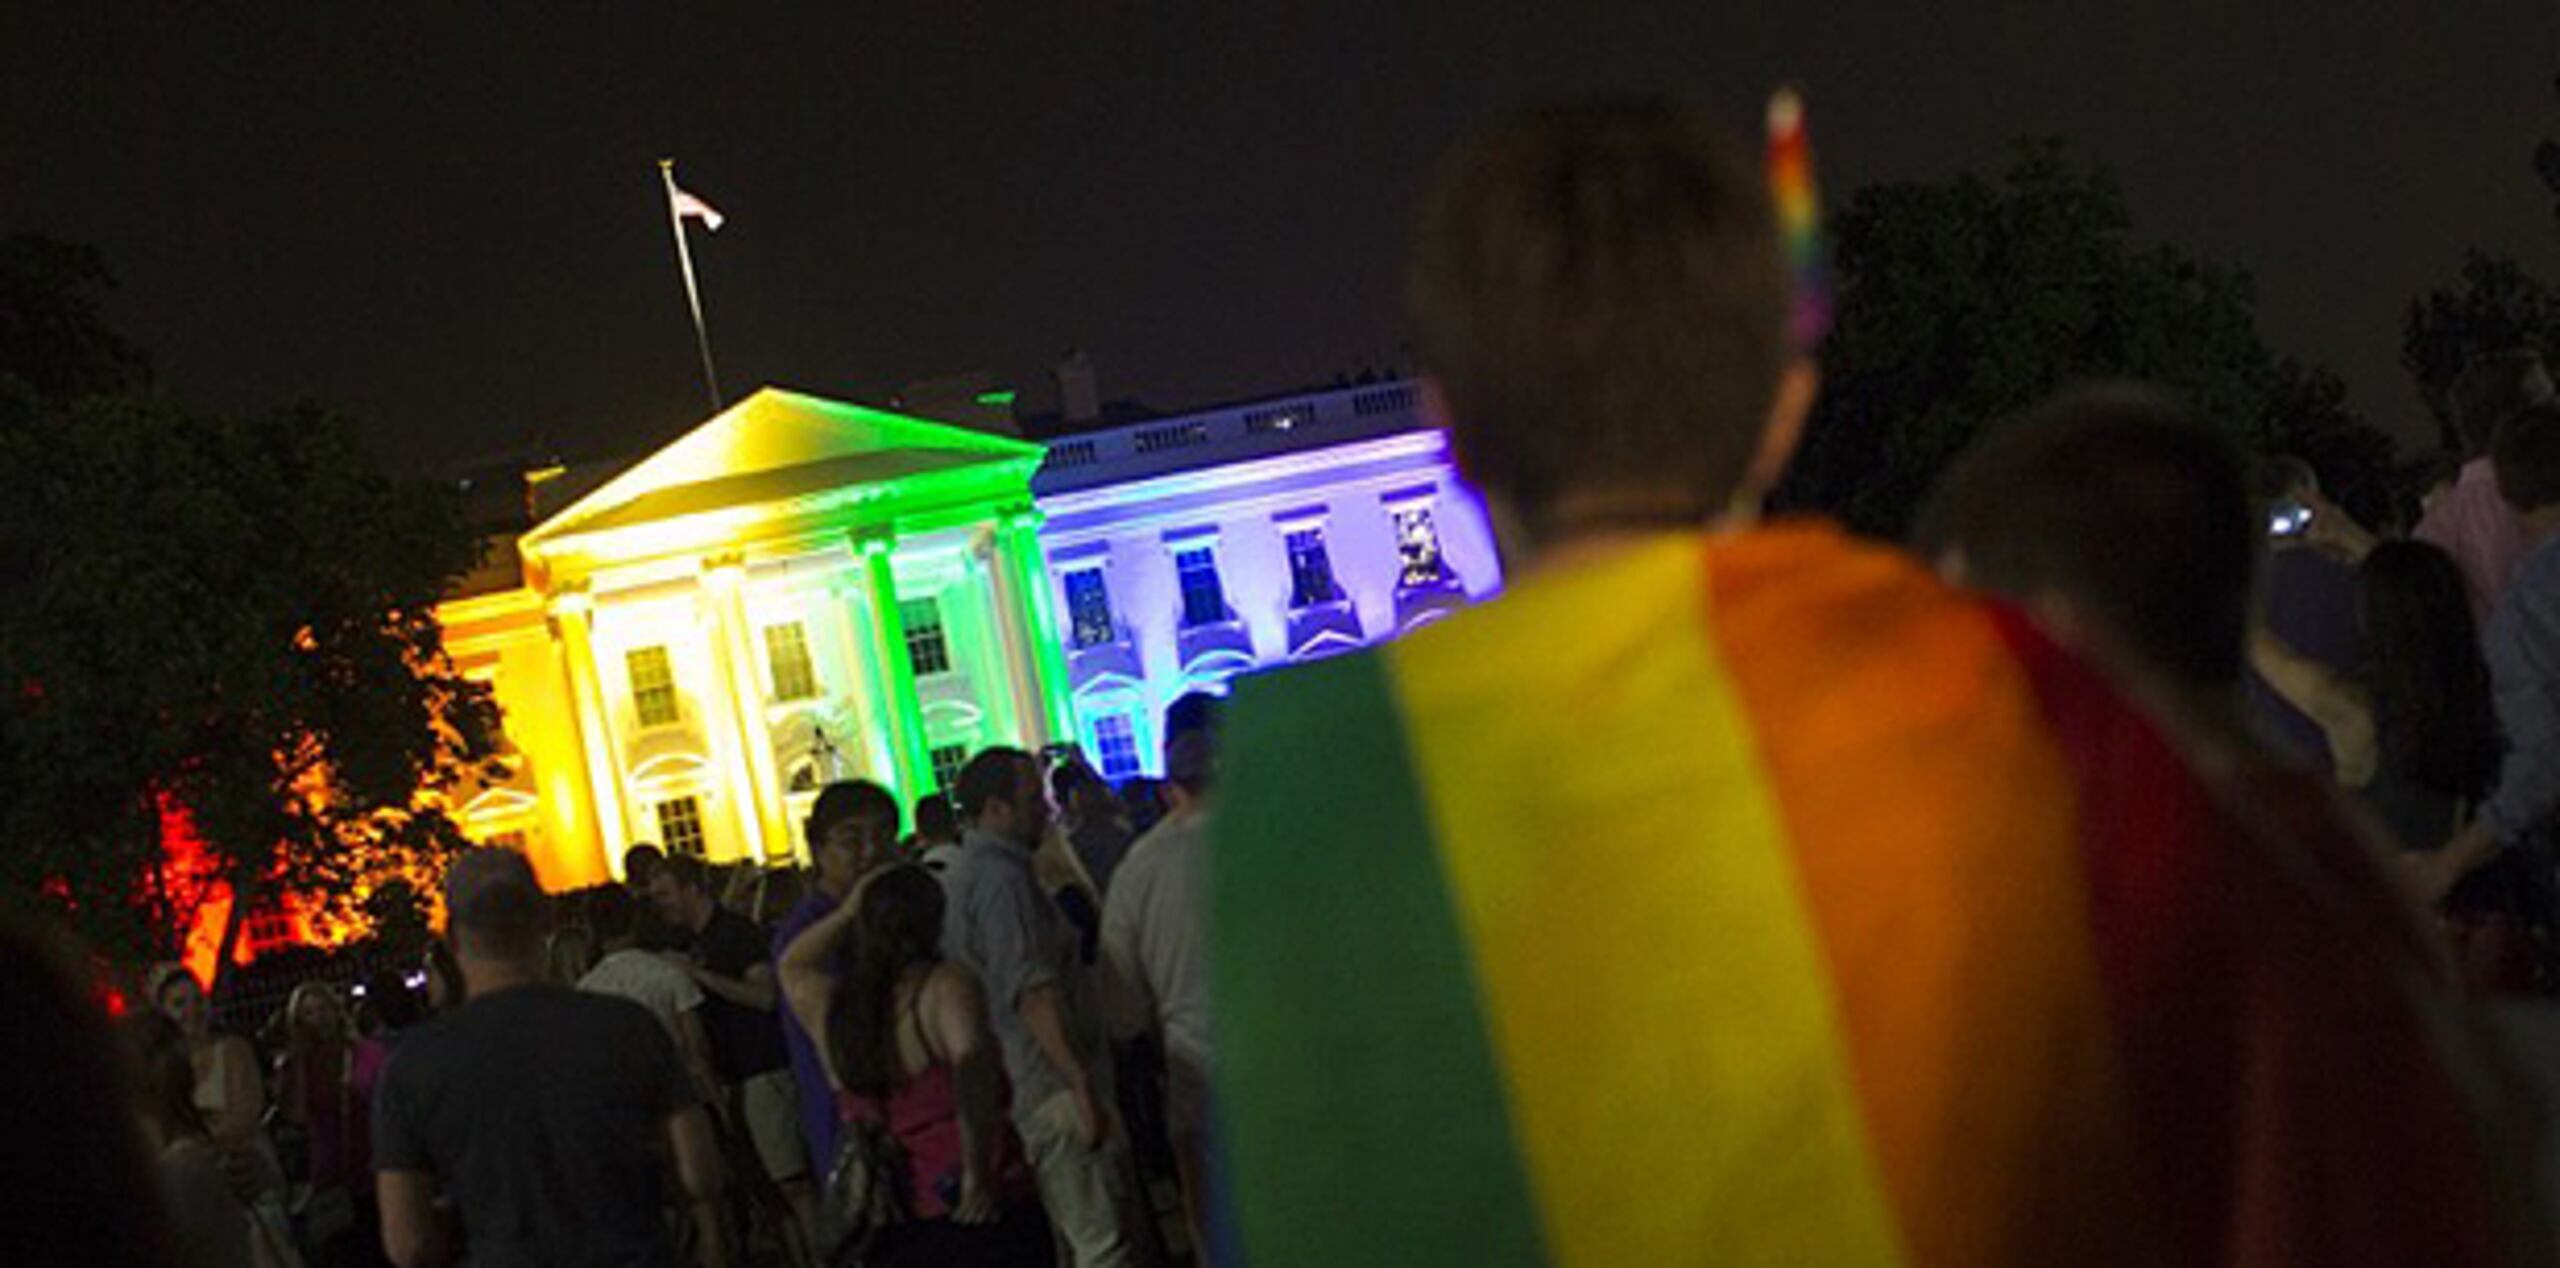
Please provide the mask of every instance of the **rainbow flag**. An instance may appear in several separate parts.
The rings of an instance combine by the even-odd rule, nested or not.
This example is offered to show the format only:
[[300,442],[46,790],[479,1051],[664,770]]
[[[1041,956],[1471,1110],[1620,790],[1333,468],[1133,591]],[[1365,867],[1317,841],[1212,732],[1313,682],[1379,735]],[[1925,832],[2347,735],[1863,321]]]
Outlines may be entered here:
[[2483,1107],[2458,1089],[2470,1056],[2441,973],[2370,853],[2317,801],[2220,799],[2138,715],[2011,613],[1949,589],[1899,555],[1811,526],[1659,540],[1587,569],[1523,579],[1502,599],[1372,653],[1310,665],[1240,687],[1212,859],[1222,1221],[1242,1264],[2461,1264],[2489,1262],[2499,1241]]
[[1788,333],[1795,349],[1809,355],[1817,349],[1832,325],[1832,304],[1810,140],[1801,96],[1794,89],[1782,89],[1771,97],[1766,112],[1765,175],[1775,207],[1777,229],[1792,291]]

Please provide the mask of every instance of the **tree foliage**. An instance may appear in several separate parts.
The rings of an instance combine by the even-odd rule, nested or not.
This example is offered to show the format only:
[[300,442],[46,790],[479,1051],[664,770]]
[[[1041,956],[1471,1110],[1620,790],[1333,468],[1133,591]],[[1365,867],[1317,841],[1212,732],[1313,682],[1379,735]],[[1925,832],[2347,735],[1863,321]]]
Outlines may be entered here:
[[2526,347],[2541,352],[2546,359],[2560,362],[2560,294],[2515,260],[2468,250],[2456,283],[2434,289],[2410,302],[2404,319],[2402,361],[2439,424],[2445,449],[2462,448],[2453,426],[2450,391],[2455,379],[2474,357]]
[[[2467,250],[2456,282],[2430,290],[2409,302],[2404,320],[2402,362],[2438,423],[2442,447],[2458,452],[2462,447],[2454,423],[2450,392],[2454,380],[2472,359],[2483,354],[2522,349],[2538,350],[2546,360],[2560,364],[2560,293],[2515,259]],[[2538,179],[2553,199],[2554,220],[2560,220],[2560,143],[2547,139],[2538,144],[2531,161]]]
[[1899,537],[1945,465],[1989,425],[2076,381],[2134,378],[2175,390],[2198,415],[2253,452],[2282,447],[2312,461],[2338,496],[2369,515],[2387,495],[2391,442],[2348,414],[2335,376],[2275,357],[2256,333],[2252,287],[2246,273],[2136,240],[2122,194],[2105,172],[2073,160],[2057,141],[2024,143],[2002,175],[1880,185],[1858,191],[1832,218],[1837,321],[1823,350],[1824,393],[1777,505],[1831,512],[1862,532]]
[[[95,946],[116,954],[169,954],[201,894],[163,866],[163,816],[183,816],[206,846],[209,872],[243,892],[279,885],[351,916],[370,877],[428,864],[462,840],[426,791],[491,762],[495,714],[484,689],[459,677],[443,653],[432,605],[476,549],[453,498],[437,484],[388,477],[366,456],[347,420],[308,404],[249,418],[210,417],[132,390],[106,370],[136,364],[121,341],[100,329],[68,328],[0,355],[0,661],[7,686],[0,712],[0,893],[37,900],[69,915]],[[26,312],[0,319],[0,330],[52,329],[47,312],[94,326],[94,313],[38,287]]]

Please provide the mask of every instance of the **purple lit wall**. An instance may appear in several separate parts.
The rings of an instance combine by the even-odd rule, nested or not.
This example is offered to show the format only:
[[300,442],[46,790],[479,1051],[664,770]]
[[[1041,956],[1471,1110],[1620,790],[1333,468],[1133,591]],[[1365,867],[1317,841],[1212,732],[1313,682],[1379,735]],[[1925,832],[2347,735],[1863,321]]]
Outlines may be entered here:
[[1083,749],[1113,778],[1160,771],[1163,709],[1188,690],[1220,690],[1237,673],[1314,659],[1390,639],[1499,591],[1501,567],[1482,503],[1456,476],[1443,434],[1421,423],[1412,384],[1391,383],[1264,401],[1056,441],[1032,486],[1045,519],[1040,538]]

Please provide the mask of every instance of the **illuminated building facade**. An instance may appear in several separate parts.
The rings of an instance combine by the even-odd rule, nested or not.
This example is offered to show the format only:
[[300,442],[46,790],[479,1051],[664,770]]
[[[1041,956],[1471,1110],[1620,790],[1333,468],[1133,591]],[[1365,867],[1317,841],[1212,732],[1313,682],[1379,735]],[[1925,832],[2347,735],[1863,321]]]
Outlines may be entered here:
[[1236,673],[1321,657],[1393,637],[1497,590],[1501,573],[1489,525],[1477,498],[1457,480],[1444,433],[1422,425],[1413,383],[1389,383],[1264,400],[1055,441],[1033,487],[1046,520],[1041,535],[1082,747],[1108,778],[1159,773],[1164,708],[1187,690],[1219,690]]
[[1311,658],[1391,637],[1494,590],[1500,571],[1482,509],[1455,480],[1442,435],[1418,422],[1412,385],[1393,383],[1276,399],[1036,443],[766,388],[586,494],[516,540],[523,584],[451,600],[441,608],[447,648],[463,672],[493,684],[516,761],[506,784],[453,791],[474,838],[525,848],[548,888],[576,888],[619,876],[623,851],[642,840],[720,860],[793,858],[809,799],[832,778],[872,777],[911,799],[949,783],[968,754],[990,744],[1078,743],[1114,779],[1157,769],[1163,706],[1246,670]]

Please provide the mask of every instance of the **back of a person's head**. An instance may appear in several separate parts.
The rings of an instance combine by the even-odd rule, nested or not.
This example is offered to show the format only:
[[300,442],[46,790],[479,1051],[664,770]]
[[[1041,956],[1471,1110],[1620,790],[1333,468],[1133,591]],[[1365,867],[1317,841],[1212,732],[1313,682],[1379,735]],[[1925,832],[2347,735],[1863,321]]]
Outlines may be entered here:
[[2321,487],[2316,471],[2303,459],[2288,453],[2260,458],[2251,470],[2253,493],[2260,502],[2270,503],[2308,493],[2318,493]]
[[1167,745],[1186,732],[1196,730],[1213,730],[1218,726],[1223,713],[1224,703],[1219,697],[1206,691],[1194,690],[1181,695],[1166,708],[1164,734]]
[[952,789],[958,815],[962,823],[976,823],[995,803],[1012,801],[1018,791],[1022,771],[1035,763],[1030,754],[1018,748],[998,746],[980,751],[965,764]]
[[709,866],[701,859],[692,855],[676,854],[668,857],[661,865],[661,870],[679,891],[713,893],[713,880]]
[[917,834],[928,841],[948,841],[956,838],[958,831],[956,813],[948,795],[937,793],[918,800],[915,806],[914,821]]
[[455,955],[467,959],[526,962],[538,960],[544,950],[547,921],[546,901],[531,868],[522,855],[506,849],[476,848],[464,852],[451,863],[446,876],[446,903],[448,926],[456,940]]
[[2467,799],[2485,796],[2496,773],[2501,749],[2488,672],[2471,615],[2466,581],[2452,557],[2440,548],[2418,540],[2394,540],[2377,544],[2358,567],[2359,612],[2371,669],[2371,685],[2377,721],[2392,737],[2389,756],[2404,765],[2404,773],[2425,787]]
[[639,915],[638,902],[628,888],[619,884],[608,883],[587,894],[587,915],[599,944],[608,949],[632,942],[637,934]]
[[2241,680],[2257,540],[2257,521],[2241,458],[2231,446],[2163,397],[2131,386],[2102,386],[2067,393],[1994,431],[1950,469],[1921,517],[1919,544],[1928,555],[1957,558],[1968,585],[2024,600],[2060,599],[2119,653],[2183,689],[2219,691]]
[[1079,757],[1071,757],[1058,763],[1050,772],[1049,785],[1053,801],[1061,806],[1069,804],[1079,796],[1101,791],[1108,792],[1108,787],[1090,765]]
[[819,791],[804,822],[804,836],[808,846],[814,853],[837,824],[869,818],[885,820],[894,834],[899,818],[897,799],[882,786],[867,780],[843,780],[830,783]]
[[2532,512],[2560,503],[2560,405],[2545,403],[2526,408],[2507,419],[2497,430],[2491,446],[2492,465],[2502,498],[2519,512]]
[[938,959],[945,903],[941,883],[919,865],[899,863],[866,877],[858,894],[853,943],[827,1019],[828,1044],[837,1057],[839,1072],[848,1086],[867,1090],[885,1087],[898,1079],[896,1029],[890,1016],[898,982],[908,968]]
[[2452,386],[2451,397],[2456,426],[2467,448],[2475,455],[2489,451],[2499,426],[2528,407],[2552,401],[2555,386],[2540,354],[2528,349],[2512,349],[2481,355],[2467,364]]
[[158,1012],[138,1012],[128,1015],[122,1026],[138,1101],[143,1115],[177,1136],[202,1137],[208,1130],[194,1101],[194,1071],[186,1036],[176,1023]]
[[[0,1045],[0,1139],[0,1187],[14,1216],[0,1222],[0,1264],[86,1264],[98,1268],[138,1268],[178,1262],[155,1196],[159,1192],[136,1119],[134,1065],[96,1001],[81,988],[64,947],[15,919],[0,918]],[[174,1025],[145,1007],[134,1011],[174,1030]]]
[[410,985],[407,975],[397,968],[380,967],[367,974],[361,988],[372,1016],[382,1027],[395,1032],[413,1026],[423,1017],[424,1006],[417,989]]
[[1644,97],[1531,111],[1454,155],[1442,168],[1421,217],[1408,288],[1422,361],[1444,394],[1459,464],[1480,487],[1503,498],[1534,531],[1550,527],[1565,499],[1676,507],[1703,520],[1728,508],[1751,469],[1790,351],[1786,328],[1789,293],[1766,182],[1749,153],[1714,123],[1665,99]]
[[1216,782],[1218,757],[1217,736],[1211,728],[1202,725],[1170,736],[1165,745],[1165,781],[1194,797],[1205,796]]

